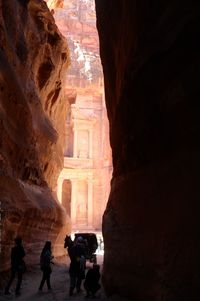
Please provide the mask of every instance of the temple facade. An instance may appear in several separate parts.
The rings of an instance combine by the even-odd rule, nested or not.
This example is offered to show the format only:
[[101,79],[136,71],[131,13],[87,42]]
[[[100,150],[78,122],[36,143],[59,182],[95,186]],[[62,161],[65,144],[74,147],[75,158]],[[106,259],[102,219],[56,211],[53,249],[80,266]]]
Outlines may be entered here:
[[57,25],[64,36],[66,37],[69,48],[71,60],[71,65],[66,75],[66,85],[65,94],[71,105],[66,121],[66,144],[64,162],[64,167],[58,179],[57,192],[59,202],[64,206],[66,213],[70,218],[73,231],[84,230],[101,230],[102,216],[106,206],[110,189],[110,182],[112,170],[111,150],[109,140],[109,128],[105,104],[102,67],[99,55],[99,41],[96,26],[96,20],[95,9],[93,0],[69,0],[63,2],[62,8],[57,7],[53,12]]
[[58,180],[58,198],[60,202],[64,207],[72,222],[72,230],[101,230],[101,224],[102,216],[106,206],[110,189],[110,180],[112,171],[111,156],[108,138],[108,123],[103,95],[77,96],[75,103],[71,105],[71,109],[66,121],[66,141],[70,141],[65,149],[64,166]]

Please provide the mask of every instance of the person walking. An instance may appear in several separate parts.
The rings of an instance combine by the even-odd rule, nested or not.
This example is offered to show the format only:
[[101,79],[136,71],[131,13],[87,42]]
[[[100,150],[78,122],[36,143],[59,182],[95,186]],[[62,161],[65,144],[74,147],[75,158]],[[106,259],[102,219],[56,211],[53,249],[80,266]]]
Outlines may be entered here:
[[85,246],[83,238],[81,236],[79,237],[78,237],[74,245],[72,246],[70,254],[71,255],[70,257],[71,261],[69,270],[70,280],[70,284],[69,295],[72,296],[73,294],[74,289],[76,288],[78,294],[81,290],[81,285],[82,281],[85,277],[85,261],[86,263],[85,256]]
[[51,241],[46,241],[46,242],[40,256],[40,266],[43,273],[42,279],[39,287],[39,291],[42,291],[45,281],[47,284],[48,290],[51,290],[50,277],[50,276],[52,272],[51,265],[53,257],[52,255],[51,246]]
[[19,236],[18,236],[14,239],[15,245],[11,251],[11,275],[8,283],[5,289],[5,295],[9,295],[11,294],[9,290],[15,277],[17,273],[17,283],[16,287],[15,292],[16,295],[20,295],[20,292],[23,274],[25,272],[26,268],[26,266],[23,258],[25,257],[25,252],[22,243],[22,238]]

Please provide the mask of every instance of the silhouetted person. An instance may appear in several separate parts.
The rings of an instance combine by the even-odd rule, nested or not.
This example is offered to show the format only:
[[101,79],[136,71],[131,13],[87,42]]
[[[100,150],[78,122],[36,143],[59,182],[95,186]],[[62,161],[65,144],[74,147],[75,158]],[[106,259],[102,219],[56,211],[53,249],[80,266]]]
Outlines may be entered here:
[[41,253],[40,258],[40,266],[43,273],[42,279],[39,288],[39,290],[42,291],[43,286],[46,281],[47,285],[47,286],[49,290],[51,290],[50,277],[50,276],[52,272],[51,265],[53,257],[52,255],[51,248],[51,241],[46,241],[45,245]]
[[11,253],[11,275],[8,283],[5,289],[5,294],[9,296],[10,292],[9,290],[12,283],[17,273],[17,283],[16,287],[15,292],[16,295],[20,295],[20,291],[22,280],[23,273],[25,272],[25,263],[23,259],[25,256],[25,252],[22,243],[22,238],[18,236],[17,236],[14,241],[15,241],[15,246],[12,248]]
[[93,268],[89,269],[86,275],[86,277],[84,283],[84,287],[87,293],[86,297],[89,297],[91,294],[93,298],[94,297],[96,293],[101,287],[99,283],[100,277],[100,266],[97,264],[93,264]]
[[70,276],[70,287],[69,294],[71,297],[76,286],[77,293],[79,293],[81,289],[81,285],[82,281],[85,277],[85,246],[84,241],[82,237],[78,237],[76,241],[72,247],[70,253],[70,258],[71,260],[69,272]]

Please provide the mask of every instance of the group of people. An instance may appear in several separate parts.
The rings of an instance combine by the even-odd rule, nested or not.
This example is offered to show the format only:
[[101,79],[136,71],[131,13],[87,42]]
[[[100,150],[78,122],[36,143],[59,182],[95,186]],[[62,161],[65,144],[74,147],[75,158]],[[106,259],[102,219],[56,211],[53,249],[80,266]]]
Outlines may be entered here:
[[87,271],[86,275],[85,276],[86,264],[86,259],[87,241],[84,240],[81,236],[77,237],[74,241],[72,241],[70,236],[66,236],[65,241],[64,247],[67,248],[69,257],[71,262],[70,263],[69,273],[70,277],[70,282],[69,295],[72,297],[75,287],[78,294],[81,290],[81,286],[83,279],[84,281],[83,285],[86,291],[86,297],[89,297],[90,295],[94,297],[96,293],[100,288],[99,279],[100,281],[100,266],[97,264],[93,264],[93,267]]
[[[86,269],[86,247],[84,239],[80,235],[76,240],[72,241],[70,236],[66,236],[64,246],[68,250],[68,254],[70,259],[70,265],[69,269],[70,281],[69,296],[73,295],[75,288],[78,294],[81,290],[81,286],[83,279],[84,281],[83,285],[86,291],[86,297],[92,296],[94,297],[96,293],[101,287],[99,283],[100,277],[100,266],[96,264],[85,273]],[[11,251],[11,273],[10,278],[6,287],[5,288],[5,295],[10,295],[10,288],[17,274],[17,282],[15,292],[16,295],[20,295],[20,292],[23,274],[26,270],[25,260],[24,262],[25,253],[22,242],[22,238],[18,236],[15,239],[15,245]],[[39,291],[42,291],[43,287],[46,281],[48,290],[51,290],[51,285],[50,278],[52,271],[53,258],[52,254],[51,245],[51,241],[46,241],[41,253],[40,258],[40,266],[42,273],[42,278],[39,287]]]

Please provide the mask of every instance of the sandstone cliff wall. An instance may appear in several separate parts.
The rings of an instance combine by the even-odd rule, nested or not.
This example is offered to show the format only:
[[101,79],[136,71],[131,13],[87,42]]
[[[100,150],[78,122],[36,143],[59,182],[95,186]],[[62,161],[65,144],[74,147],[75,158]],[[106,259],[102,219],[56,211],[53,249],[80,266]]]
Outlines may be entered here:
[[43,0],[46,1],[49,8],[50,9],[62,8],[64,4],[64,0]]
[[195,1],[188,2],[182,1],[120,1],[96,0],[97,22],[100,38],[100,47],[105,79],[106,99],[111,131],[111,143],[113,155],[114,175],[112,181],[112,188],[103,223],[103,231],[105,242],[105,254],[103,280],[107,294],[118,294],[131,300],[188,301],[195,300],[199,293],[200,282],[199,271],[200,262],[199,217],[200,208],[199,175],[200,164],[199,153],[200,126],[199,117],[200,112],[198,103],[200,94],[199,86],[200,48],[199,38],[200,28],[200,5]]
[[16,1],[2,0],[0,4],[0,191],[1,219],[1,255],[0,270],[8,269],[10,250],[13,237],[17,234],[22,235],[27,253],[26,259],[28,263],[38,262],[38,255],[45,240],[51,240],[55,243],[61,230],[67,227],[65,212],[56,201],[53,193],[59,173],[63,164],[64,125],[68,104],[62,92],[63,83],[62,75],[69,62],[69,58],[67,46],[55,23],[53,18],[45,2],[38,0],[20,0]]

